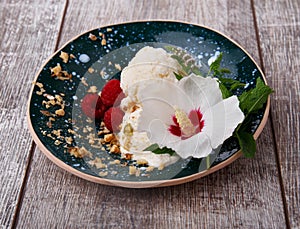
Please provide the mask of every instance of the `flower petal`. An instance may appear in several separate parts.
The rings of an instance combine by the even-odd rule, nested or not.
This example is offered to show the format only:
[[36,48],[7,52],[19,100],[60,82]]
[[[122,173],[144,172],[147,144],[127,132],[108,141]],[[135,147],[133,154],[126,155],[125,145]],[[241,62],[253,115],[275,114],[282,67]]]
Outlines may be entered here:
[[183,140],[177,140],[173,142],[167,142],[165,143],[168,148],[171,148],[176,151],[176,152],[179,156],[183,158],[187,158],[191,156],[197,158],[201,158],[205,157],[211,153],[212,152],[212,148],[210,144],[210,140],[206,134],[202,133],[199,133],[187,139]]
[[198,109],[200,105],[200,110],[201,112],[205,112],[208,108],[216,104],[221,101],[222,101],[222,96],[218,83],[215,78],[207,77],[206,78],[199,76],[197,76],[194,74],[189,75],[191,76],[185,77],[179,81],[179,86],[182,90],[186,92],[186,93],[193,102],[193,107]]
[[[143,90],[138,92],[135,97],[137,102],[141,105],[142,109],[141,116],[139,119],[139,125],[138,131],[149,131],[149,125],[153,125],[154,120],[156,122],[160,121],[162,123],[160,125],[164,127],[167,132],[170,125],[174,124],[172,119],[175,112],[175,108],[178,106],[184,106],[183,109],[192,110],[192,103],[187,96],[177,85],[166,80],[158,79],[154,79],[147,81],[146,87],[144,82],[141,81],[136,84],[142,84],[145,86]],[[154,130],[152,131],[159,132]]]
[[228,138],[231,136],[238,124],[242,122],[244,118],[244,114],[239,107],[239,101],[237,96],[232,96],[218,103],[210,108],[203,114],[204,126],[202,132],[206,134],[210,138],[212,148],[216,148],[221,144]]

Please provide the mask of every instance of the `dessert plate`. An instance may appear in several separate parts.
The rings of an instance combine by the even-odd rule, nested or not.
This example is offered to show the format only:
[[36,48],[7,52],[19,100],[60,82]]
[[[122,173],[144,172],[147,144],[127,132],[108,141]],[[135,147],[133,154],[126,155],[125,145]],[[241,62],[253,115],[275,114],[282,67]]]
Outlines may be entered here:
[[[109,153],[109,146],[105,143],[101,124],[85,117],[80,110],[80,101],[87,92],[95,92],[100,93],[103,86],[108,80],[120,77],[120,73],[140,48],[147,46],[158,47],[177,47],[185,51],[201,66],[203,72],[207,71],[208,60],[219,53],[223,54],[222,66],[232,71],[227,77],[236,79],[246,84],[244,91],[254,86],[256,79],[260,77],[266,82],[261,70],[247,52],[234,41],[218,32],[207,27],[188,23],[171,21],[139,21],[102,27],[88,31],[71,40],[49,58],[38,73],[34,82],[28,104],[28,116],[29,128],[34,140],[43,153],[58,166],[84,179],[101,184],[134,188],[143,188],[176,185],[197,179],[216,171],[231,163],[242,154],[237,139],[231,137],[225,141],[218,151],[206,158],[200,159],[190,158],[186,160],[180,160],[173,164],[164,168],[154,169],[143,167],[131,171],[130,161],[125,161],[117,154]],[[269,98],[263,109],[251,117],[249,128],[255,139],[259,136],[266,122],[269,110]]]

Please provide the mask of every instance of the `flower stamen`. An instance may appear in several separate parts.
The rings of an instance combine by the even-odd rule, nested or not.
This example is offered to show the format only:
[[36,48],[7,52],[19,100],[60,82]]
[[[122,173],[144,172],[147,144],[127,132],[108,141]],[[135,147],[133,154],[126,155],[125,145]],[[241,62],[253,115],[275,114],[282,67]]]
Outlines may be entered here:
[[175,111],[175,116],[181,130],[182,135],[186,137],[189,137],[195,134],[195,127],[192,123],[187,114],[182,110],[178,108],[176,108]]

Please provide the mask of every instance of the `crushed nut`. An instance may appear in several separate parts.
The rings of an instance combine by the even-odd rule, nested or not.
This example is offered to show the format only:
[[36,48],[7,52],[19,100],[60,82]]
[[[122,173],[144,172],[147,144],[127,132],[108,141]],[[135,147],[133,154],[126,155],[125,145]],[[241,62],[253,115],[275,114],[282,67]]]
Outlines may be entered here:
[[137,171],[137,168],[134,166],[129,166],[129,175],[135,175]]
[[133,155],[132,154],[126,153],[125,156],[126,161],[127,160],[131,160]]
[[90,93],[97,93],[97,87],[95,86],[91,86],[88,90],[87,92]]
[[58,62],[57,66],[56,66],[52,68],[50,66],[51,74],[52,72],[51,76],[54,77],[55,77],[60,80],[70,80],[72,78],[72,74],[70,74],[66,71],[62,71],[62,69],[59,63]]
[[53,115],[48,111],[46,110],[40,110],[40,111],[43,115],[48,117]]
[[107,142],[107,143],[112,141],[115,137],[113,134],[106,134],[104,137],[104,141]]
[[122,70],[121,66],[119,65],[121,64],[115,64],[115,68],[120,71]]
[[89,35],[89,39],[93,40],[91,41],[96,41],[97,39],[97,38],[94,34],[90,33]]
[[101,41],[101,45],[104,46],[107,44],[106,39],[104,37]]
[[61,141],[57,140],[55,140],[54,144],[58,146],[59,145],[62,143]]
[[61,53],[59,57],[63,60],[64,63],[67,63],[69,59],[69,57],[68,53],[61,51]]
[[138,159],[136,163],[139,165],[147,165],[148,163],[148,161],[144,159],[139,159],[139,161]]
[[152,172],[153,171],[155,167],[151,166],[148,166],[146,169],[147,172]]
[[91,67],[89,69],[88,67],[88,72],[91,74],[95,72],[95,69]]
[[69,153],[77,158],[81,158],[86,157],[86,156],[91,158],[92,157],[92,153],[83,147],[79,148],[80,147],[69,147],[68,150]]
[[110,162],[110,164],[113,164],[111,165],[116,164],[120,164],[121,162],[121,161],[116,159],[116,160]]
[[120,150],[118,146],[114,145],[113,145],[110,150],[111,153],[120,153]]
[[159,164],[161,165],[158,167],[158,170],[163,170],[165,168],[165,164],[161,163],[163,164]]
[[107,170],[106,172],[99,172],[99,176],[104,177],[108,175],[108,174]]
[[56,110],[55,113],[56,115],[60,116],[64,116],[65,115],[65,111],[62,109],[58,109],[60,110]]

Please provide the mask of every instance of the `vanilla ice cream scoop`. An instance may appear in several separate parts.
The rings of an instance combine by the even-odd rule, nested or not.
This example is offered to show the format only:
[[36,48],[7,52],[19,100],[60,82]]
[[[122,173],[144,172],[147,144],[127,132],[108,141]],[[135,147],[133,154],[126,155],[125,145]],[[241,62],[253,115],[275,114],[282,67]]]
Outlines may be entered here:
[[170,56],[171,55],[161,48],[155,48],[147,46],[137,52],[134,58],[129,62],[128,66],[124,68],[121,74],[121,82],[120,84],[123,91],[126,95],[133,96],[136,90],[141,90],[134,87],[135,83],[141,81],[145,81],[146,84],[148,80],[155,78],[163,78],[171,81],[175,81],[177,80],[173,72],[177,72],[181,68],[177,61]]

